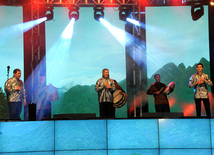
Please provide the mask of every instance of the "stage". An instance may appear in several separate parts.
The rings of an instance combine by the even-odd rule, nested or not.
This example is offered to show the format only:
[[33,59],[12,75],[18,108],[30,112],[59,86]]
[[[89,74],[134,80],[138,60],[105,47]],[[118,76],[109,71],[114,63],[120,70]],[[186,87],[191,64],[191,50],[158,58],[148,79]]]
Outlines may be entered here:
[[213,139],[214,137],[214,119],[115,119],[103,120],[96,119],[92,120],[65,120],[43,121],[24,121],[4,122],[0,122],[0,154],[70,154],[85,154],[101,155],[136,154],[138,155],[143,154],[150,154],[154,155],[165,154],[169,155],[174,154],[202,154],[211,155],[214,147]]

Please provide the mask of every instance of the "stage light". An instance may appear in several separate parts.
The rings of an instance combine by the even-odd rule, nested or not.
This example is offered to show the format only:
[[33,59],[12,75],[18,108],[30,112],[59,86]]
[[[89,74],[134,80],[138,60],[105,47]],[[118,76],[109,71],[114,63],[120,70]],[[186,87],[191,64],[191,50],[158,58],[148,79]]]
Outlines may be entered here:
[[125,20],[129,17],[130,13],[130,6],[124,5],[120,5],[119,8],[119,19],[123,21],[127,21]]
[[214,0],[210,0],[210,5],[213,6],[214,6]]
[[79,7],[75,6],[71,6],[67,9],[69,9],[69,19],[72,20],[70,19],[74,18],[76,22],[79,18]]
[[45,16],[47,18],[47,22],[48,21],[53,19],[53,8],[54,10],[53,6],[47,6]]
[[104,6],[98,6],[98,5],[94,7],[94,19],[98,21],[101,21],[98,19],[103,18],[104,18]]
[[204,9],[202,1],[196,1],[198,2],[194,2],[191,7],[191,15],[193,20],[195,21],[201,18],[204,14]]

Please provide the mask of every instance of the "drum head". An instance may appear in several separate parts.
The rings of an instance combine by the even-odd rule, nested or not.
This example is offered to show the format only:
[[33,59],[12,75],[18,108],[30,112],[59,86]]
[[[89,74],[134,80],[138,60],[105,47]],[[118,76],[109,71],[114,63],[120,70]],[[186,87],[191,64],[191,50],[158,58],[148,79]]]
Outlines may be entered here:
[[114,104],[112,105],[116,108],[121,108],[124,104],[125,106],[125,104],[127,101],[127,97],[125,95],[120,102]]
[[113,106],[116,108],[120,108],[121,107],[126,103],[127,99],[127,98],[124,93],[118,90],[119,91],[115,91],[113,95],[113,99],[114,97],[113,102]]

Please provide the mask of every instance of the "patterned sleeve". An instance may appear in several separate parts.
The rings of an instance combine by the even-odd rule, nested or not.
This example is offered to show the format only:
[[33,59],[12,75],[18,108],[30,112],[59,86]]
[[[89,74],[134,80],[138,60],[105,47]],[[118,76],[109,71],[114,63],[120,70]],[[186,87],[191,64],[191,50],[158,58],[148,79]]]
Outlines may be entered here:
[[13,83],[11,79],[10,79],[6,81],[5,84],[5,88],[4,88],[6,93],[11,93],[16,91],[16,87],[11,85],[13,84]]
[[207,74],[205,77],[205,83],[210,86],[213,86],[213,84],[211,80],[209,78]]
[[196,83],[194,83],[194,75],[196,74],[193,74],[190,78],[188,86],[191,88],[192,87],[196,86]]
[[105,87],[101,81],[99,80],[96,82],[95,89],[97,92],[102,91]]
[[24,82],[22,86],[22,91],[24,100],[26,100],[26,92],[24,84]]
[[114,80],[112,80],[112,82],[111,91],[115,91],[116,90],[116,86]]

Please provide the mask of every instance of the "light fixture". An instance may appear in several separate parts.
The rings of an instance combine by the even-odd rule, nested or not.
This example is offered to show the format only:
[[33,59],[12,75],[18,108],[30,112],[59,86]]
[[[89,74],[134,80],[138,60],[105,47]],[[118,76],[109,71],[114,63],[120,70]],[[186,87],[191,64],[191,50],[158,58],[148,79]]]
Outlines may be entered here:
[[47,6],[46,9],[45,17],[47,18],[47,21],[49,21],[53,19],[53,8],[54,10],[53,6]]
[[192,6],[191,7],[191,15],[193,20],[195,21],[199,19],[204,15],[204,11],[203,2],[201,1],[196,1],[198,2],[193,2]]
[[130,6],[126,5],[120,5],[119,8],[119,19],[123,21],[126,21],[126,18],[128,18],[130,14]]
[[72,20],[70,19],[74,18],[76,22],[79,18],[79,7],[77,6],[71,6],[67,9],[69,9],[69,19]]
[[104,18],[104,6],[98,5],[94,7],[94,19],[98,21],[99,21],[100,18]]
[[214,0],[210,0],[210,5],[213,6],[214,6]]

